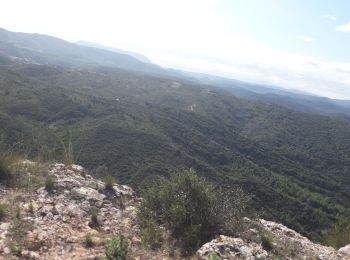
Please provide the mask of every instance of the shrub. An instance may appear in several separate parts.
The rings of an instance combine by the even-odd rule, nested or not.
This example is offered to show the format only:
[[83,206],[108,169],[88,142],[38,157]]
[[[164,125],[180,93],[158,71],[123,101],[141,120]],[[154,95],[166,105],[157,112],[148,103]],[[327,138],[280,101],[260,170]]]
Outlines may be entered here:
[[273,249],[273,240],[271,235],[266,233],[262,233],[260,236],[261,242],[262,247],[266,250],[269,251]]
[[127,259],[128,250],[129,242],[123,235],[119,235],[110,240],[107,240],[105,244],[105,249],[106,259],[109,260],[123,260]]
[[[209,240],[216,235],[220,233],[224,233],[234,226],[234,222],[239,219],[239,215],[244,207],[241,203],[246,202],[246,200],[235,200],[235,197],[229,198],[224,194],[218,193],[214,186],[203,178],[198,176],[193,169],[188,171],[179,172],[172,174],[169,180],[162,179],[156,184],[152,186],[144,193],[142,201],[138,209],[138,220],[141,230],[142,238],[151,241],[153,233],[158,235],[159,230],[158,225],[164,225],[170,232],[171,237],[182,250],[183,254],[189,254],[200,245]],[[244,197],[240,193],[238,197]]]
[[[31,191],[36,190],[41,187],[44,186],[47,178],[47,173],[49,169],[49,163],[47,162],[37,162],[35,163],[31,163],[23,164],[21,168],[19,170],[20,178],[17,178],[17,182],[16,180],[17,185],[15,186],[21,187],[26,189],[30,192]],[[27,174],[28,172],[32,174]]]
[[116,182],[115,178],[112,176],[109,175],[104,178],[105,185],[105,189],[110,191],[113,190],[113,187]]
[[55,186],[55,178],[52,176],[47,176],[45,182],[45,188],[48,192],[52,192]]
[[[288,239],[283,239],[277,240],[277,244],[275,246],[274,244],[273,252],[275,255],[284,256],[284,258],[293,259],[295,259],[297,255],[302,249],[302,244],[301,246],[298,242],[287,238]],[[312,258],[311,256],[308,258]]]
[[17,219],[21,219],[21,212],[20,208],[17,208],[15,214],[15,218]]
[[11,253],[15,256],[20,257],[22,254],[22,247],[18,245],[15,245],[11,246]]
[[92,208],[90,211],[91,215],[91,219],[89,225],[91,226],[89,227],[96,228],[99,226],[98,215],[99,212],[97,208]]
[[90,234],[86,234],[84,240],[84,242],[85,246],[89,248],[94,246],[93,240],[91,235]]
[[0,183],[7,184],[11,181],[12,181],[14,177],[13,172],[11,168],[12,165],[17,162],[18,158],[16,156],[12,155],[0,154]]
[[142,227],[140,231],[140,234],[141,240],[144,246],[147,246],[151,248],[151,249],[155,249],[160,247],[163,240],[163,236],[162,232],[157,223],[154,219],[145,217],[145,218],[141,220],[142,216],[139,216],[139,222],[142,223]]
[[340,218],[331,230],[327,233],[323,239],[323,243],[329,246],[336,247],[334,248],[339,248],[344,246],[348,244],[350,244],[350,219],[344,218]]
[[19,213],[18,215],[18,209],[16,212],[16,216],[11,223],[11,226],[8,233],[8,237],[10,242],[10,246],[12,250],[12,252],[20,255],[22,249],[25,245],[26,241],[26,235],[28,231],[32,230],[32,225],[30,222],[23,218],[22,219]]
[[2,204],[0,204],[0,221],[4,219],[6,215],[6,205]]
[[33,214],[34,214],[34,207],[32,202],[31,201],[28,207],[28,213]]
[[70,134],[69,141],[68,139],[67,144],[63,141],[61,141],[63,156],[63,161],[66,165],[70,165],[75,164],[76,160],[73,149],[72,137]]

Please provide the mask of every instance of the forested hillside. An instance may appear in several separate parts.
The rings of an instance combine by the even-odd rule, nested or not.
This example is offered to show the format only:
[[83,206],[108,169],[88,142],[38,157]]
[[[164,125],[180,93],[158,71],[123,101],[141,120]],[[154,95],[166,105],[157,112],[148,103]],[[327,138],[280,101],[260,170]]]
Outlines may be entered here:
[[129,184],[139,191],[150,181],[158,176],[167,176],[172,169],[193,168],[220,186],[229,187],[238,184],[254,196],[253,204],[263,217],[279,221],[313,238],[319,238],[322,231],[332,225],[338,216],[346,214],[350,206],[349,200],[350,136],[349,123],[329,117],[302,113],[269,104],[239,99],[218,88],[199,85],[192,83],[113,68],[97,67],[88,69],[45,65],[21,64],[11,62],[0,67],[0,141],[3,150],[11,149],[27,154],[31,157],[40,156],[49,159],[62,159],[65,150],[72,143],[74,157],[78,162],[94,170],[97,175],[108,173],[114,175],[120,182]]

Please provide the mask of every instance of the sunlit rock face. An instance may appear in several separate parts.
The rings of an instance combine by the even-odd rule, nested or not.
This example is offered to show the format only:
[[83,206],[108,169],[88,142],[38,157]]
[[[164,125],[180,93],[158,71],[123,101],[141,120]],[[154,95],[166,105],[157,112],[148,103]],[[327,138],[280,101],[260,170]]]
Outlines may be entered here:
[[215,257],[222,259],[274,259],[282,257],[282,259],[320,259],[324,260],[341,259],[350,259],[350,245],[337,250],[333,248],[320,245],[312,242],[307,238],[281,224],[261,219],[254,221],[245,218],[245,222],[249,228],[241,233],[239,237],[234,237],[220,236],[205,244],[198,250],[196,255],[198,259],[215,259]]

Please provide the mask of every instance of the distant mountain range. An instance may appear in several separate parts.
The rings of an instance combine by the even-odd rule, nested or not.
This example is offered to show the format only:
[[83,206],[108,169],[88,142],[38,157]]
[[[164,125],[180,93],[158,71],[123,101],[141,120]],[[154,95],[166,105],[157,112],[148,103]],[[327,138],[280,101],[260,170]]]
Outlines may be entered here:
[[106,46],[96,43],[84,41],[78,41],[77,44],[84,46],[96,48],[110,51],[114,52],[131,56],[142,62],[147,63],[151,63],[149,59],[145,56],[141,54],[133,52],[131,52],[116,48],[114,48]]
[[191,75],[195,77],[203,84],[209,84],[222,87],[237,97],[276,104],[295,110],[304,112],[334,115],[342,117],[350,115],[350,101],[346,100],[339,100],[327,98],[296,90],[289,90],[274,86],[261,85],[248,83],[236,80],[203,74],[196,74],[192,73]]
[[5,63],[10,61],[25,64],[31,64],[50,65],[76,67],[86,68],[103,67],[109,67],[128,70],[139,71],[150,73],[164,73],[162,69],[158,66],[147,62],[142,62],[138,59],[132,56],[119,52],[113,52],[98,48],[93,48],[72,43],[50,36],[37,34],[15,33],[0,28],[0,62]]
[[65,146],[73,147],[73,157],[81,164],[89,168],[97,175],[106,172],[115,176],[123,183],[129,184],[139,191],[148,183],[161,176],[167,176],[174,169],[193,168],[217,185],[230,188],[238,184],[254,196],[253,206],[262,216],[282,223],[310,237],[320,238],[323,231],[330,227],[339,216],[346,216],[350,211],[350,129],[348,101],[340,101],[273,87],[246,83],[214,76],[166,69],[122,53],[78,45],[45,35],[16,33],[0,29],[0,122],[0,151],[18,151],[33,157],[62,160]]
[[115,68],[141,72],[147,74],[175,78],[199,84],[210,85],[223,88],[237,97],[276,104],[299,111],[313,113],[336,115],[347,119],[350,114],[350,101],[344,100],[336,100],[328,98],[315,96],[311,94],[293,90],[287,90],[278,87],[246,83],[241,81],[203,74],[186,72],[177,70],[163,68],[157,65],[151,64],[149,59],[143,55],[105,46],[95,43],[81,41],[76,44],[65,41],[54,37],[37,34],[14,33],[0,28],[0,64],[5,64],[10,62],[66,66],[75,67],[94,68],[98,67]]

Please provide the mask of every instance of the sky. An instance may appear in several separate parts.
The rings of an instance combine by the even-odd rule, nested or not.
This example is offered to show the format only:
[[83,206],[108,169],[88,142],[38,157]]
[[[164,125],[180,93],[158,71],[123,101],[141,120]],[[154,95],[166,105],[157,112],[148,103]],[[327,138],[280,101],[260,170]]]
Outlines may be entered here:
[[47,34],[73,42],[81,40],[94,42],[144,54],[153,62],[168,67],[223,76],[255,83],[269,84],[291,89],[296,89],[327,97],[342,99],[350,99],[350,1],[346,0],[146,0],[30,0],[0,0],[0,27],[13,31]]

